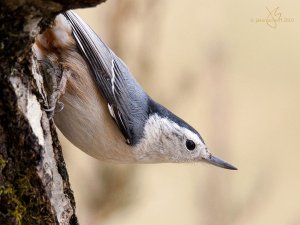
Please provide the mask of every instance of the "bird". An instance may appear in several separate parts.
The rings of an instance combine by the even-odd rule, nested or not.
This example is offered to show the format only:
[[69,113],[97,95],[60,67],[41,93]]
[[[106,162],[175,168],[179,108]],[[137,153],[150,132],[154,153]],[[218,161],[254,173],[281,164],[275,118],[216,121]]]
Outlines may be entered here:
[[67,75],[59,101],[63,103],[64,107],[60,112],[56,112],[54,116],[54,122],[65,137],[77,147],[91,156],[102,161],[117,163],[180,163],[203,162],[227,169],[236,170],[236,167],[210,153],[201,135],[190,125],[150,97],[144,90],[131,73],[126,65],[75,12],[69,10],[57,16],[50,28],[37,36],[33,48],[35,54],[39,62],[46,64],[51,67],[60,69],[50,71],[58,71],[55,76],[62,72]]

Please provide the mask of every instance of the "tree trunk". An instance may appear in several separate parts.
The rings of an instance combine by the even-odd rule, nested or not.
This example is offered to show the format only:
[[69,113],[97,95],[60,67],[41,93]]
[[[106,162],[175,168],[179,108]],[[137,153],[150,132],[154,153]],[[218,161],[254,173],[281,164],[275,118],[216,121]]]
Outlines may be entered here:
[[104,0],[65,0],[46,1],[40,0],[6,0],[0,2],[0,221],[0,225],[28,224],[32,225],[43,224],[78,224],[75,212],[75,200],[71,189],[65,164],[53,121],[48,119],[47,115],[43,109],[47,104],[45,91],[42,77],[39,73],[31,49],[35,36],[49,26],[58,13],[73,8],[93,6]]

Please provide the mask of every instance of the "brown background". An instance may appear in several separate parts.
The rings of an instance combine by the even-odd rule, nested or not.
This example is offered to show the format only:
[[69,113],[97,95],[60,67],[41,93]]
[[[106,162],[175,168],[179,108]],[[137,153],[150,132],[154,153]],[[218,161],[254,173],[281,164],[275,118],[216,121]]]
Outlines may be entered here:
[[[127,64],[137,79],[151,96],[193,125],[202,135],[212,152],[237,166],[239,171],[228,171],[202,164],[122,165],[106,164],[95,160],[73,147],[64,139],[62,139],[72,184],[77,200],[77,213],[82,224],[125,225],[141,224],[145,225],[162,224],[183,225],[218,224],[257,225],[296,225],[300,224],[300,140],[300,89],[300,44],[299,1],[236,1],[198,1],[111,0],[96,8],[77,11],[81,16],[96,30],[105,41]],[[278,23],[275,29],[263,22],[255,23],[256,19],[264,19],[268,17],[267,7],[271,11],[277,7],[283,17],[293,18],[293,22]]]

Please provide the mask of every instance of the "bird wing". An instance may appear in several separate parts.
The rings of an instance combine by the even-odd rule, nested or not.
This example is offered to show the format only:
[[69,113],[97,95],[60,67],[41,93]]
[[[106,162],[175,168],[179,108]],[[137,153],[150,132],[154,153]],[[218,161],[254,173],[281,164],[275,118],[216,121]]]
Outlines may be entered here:
[[148,96],[134,78],[122,60],[115,55],[112,51],[99,37],[81,18],[71,11],[68,11],[63,14],[70,23],[76,42],[86,61],[89,65],[98,87],[108,104],[109,111],[125,138],[128,144],[136,144],[143,134],[144,123],[145,123],[147,116],[147,104]]

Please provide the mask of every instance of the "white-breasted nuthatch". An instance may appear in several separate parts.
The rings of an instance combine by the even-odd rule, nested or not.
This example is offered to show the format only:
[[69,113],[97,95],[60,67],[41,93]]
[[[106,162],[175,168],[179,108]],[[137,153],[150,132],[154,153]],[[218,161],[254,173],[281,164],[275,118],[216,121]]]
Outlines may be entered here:
[[127,67],[81,18],[71,11],[67,11],[56,18],[52,27],[36,38],[34,49],[39,60],[46,61],[54,66],[60,65],[62,69],[69,72],[64,93],[60,99],[64,105],[63,111],[55,114],[54,122],[62,132],[74,145],[95,158],[106,161],[126,163],[198,162],[203,161],[223,168],[235,170],[235,167],[209,153],[203,139],[195,129],[161,105],[151,99],[130,73]]

